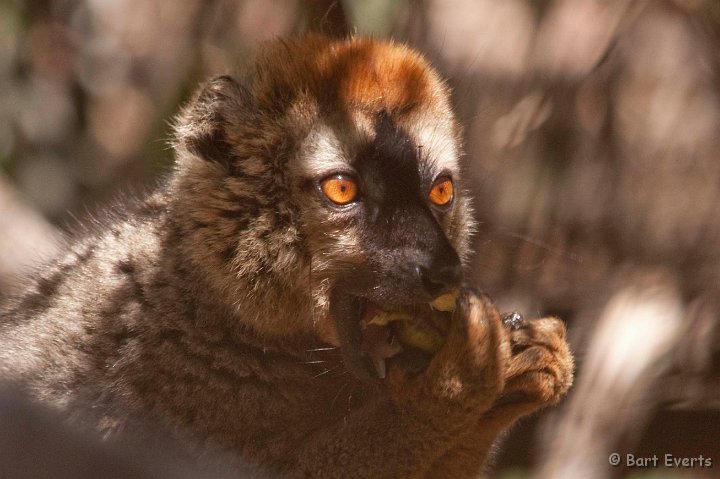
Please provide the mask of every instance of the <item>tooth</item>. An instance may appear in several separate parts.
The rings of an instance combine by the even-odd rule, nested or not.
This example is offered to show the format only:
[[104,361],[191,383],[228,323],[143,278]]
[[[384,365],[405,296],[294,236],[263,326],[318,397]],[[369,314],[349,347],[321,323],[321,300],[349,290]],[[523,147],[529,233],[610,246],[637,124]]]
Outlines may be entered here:
[[373,365],[376,371],[377,376],[381,379],[385,379],[386,375],[386,363],[384,358],[376,357],[372,358]]

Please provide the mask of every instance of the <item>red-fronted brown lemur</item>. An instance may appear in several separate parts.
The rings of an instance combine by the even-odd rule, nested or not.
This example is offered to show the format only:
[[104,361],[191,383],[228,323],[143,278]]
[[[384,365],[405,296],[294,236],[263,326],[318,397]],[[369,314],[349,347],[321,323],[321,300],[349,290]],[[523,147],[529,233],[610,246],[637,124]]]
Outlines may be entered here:
[[[174,135],[175,165],[163,185],[96,232],[76,241],[64,256],[35,279],[27,292],[4,307],[0,321],[0,375],[21,384],[30,395],[110,437],[126,428],[128,419],[139,415],[158,422],[200,444],[217,444],[279,477],[348,478],[456,478],[477,476],[496,437],[520,417],[557,402],[571,385],[573,365],[560,320],[547,317],[506,328],[490,299],[463,285],[474,221],[459,162],[461,131],[452,112],[446,85],[419,53],[395,43],[359,37],[342,40],[312,35],[267,43],[241,77],[220,76],[204,85],[178,118]],[[460,292],[440,349],[429,353],[398,345],[389,324],[375,340],[388,347],[368,346],[367,325],[379,311],[428,317],[432,300],[455,290]]]

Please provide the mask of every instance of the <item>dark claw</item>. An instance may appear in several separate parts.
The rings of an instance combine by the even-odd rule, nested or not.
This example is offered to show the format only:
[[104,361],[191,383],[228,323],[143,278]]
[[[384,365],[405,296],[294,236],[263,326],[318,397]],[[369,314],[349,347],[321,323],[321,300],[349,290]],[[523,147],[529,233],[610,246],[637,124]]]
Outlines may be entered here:
[[504,325],[508,328],[512,330],[518,330],[523,326],[524,320],[523,316],[519,312],[515,311],[514,312],[504,313],[500,316]]

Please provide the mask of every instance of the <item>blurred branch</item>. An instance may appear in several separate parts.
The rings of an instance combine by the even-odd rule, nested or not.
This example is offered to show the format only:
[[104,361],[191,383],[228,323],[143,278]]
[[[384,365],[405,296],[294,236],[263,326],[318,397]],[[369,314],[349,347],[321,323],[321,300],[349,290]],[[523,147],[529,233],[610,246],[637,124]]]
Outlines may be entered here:
[[718,316],[720,310],[717,299],[708,295],[694,301],[687,307],[688,311],[683,322],[683,332],[678,343],[674,349],[673,369],[657,391],[658,399],[664,407],[676,409],[720,409],[720,364],[716,363],[720,355],[720,322]]
[[682,304],[676,287],[666,278],[652,276],[638,279],[614,295],[608,303],[593,333],[593,339],[575,389],[558,422],[545,431],[545,436],[554,439],[545,452],[544,462],[539,469],[538,477],[551,479],[603,478],[608,476],[608,456],[621,439],[628,439],[628,435],[637,435],[642,431],[659,401],[655,389],[662,375],[670,365],[668,355],[684,337]]

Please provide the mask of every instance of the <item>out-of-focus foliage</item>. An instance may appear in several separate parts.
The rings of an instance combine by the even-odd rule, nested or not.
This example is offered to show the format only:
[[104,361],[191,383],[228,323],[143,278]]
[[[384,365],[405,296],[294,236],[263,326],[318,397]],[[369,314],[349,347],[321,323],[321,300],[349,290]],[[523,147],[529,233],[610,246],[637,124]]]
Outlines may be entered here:
[[105,200],[127,186],[148,183],[171,159],[167,149],[168,121],[200,80],[233,68],[259,40],[291,32],[302,25],[296,2],[290,1],[147,1],[143,0],[99,1],[50,1],[2,2],[1,6],[0,79],[4,100],[0,109],[0,150],[5,168],[28,197],[54,221],[61,221],[66,214],[88,203]]
[[[543,452],[545,477],[565,477],[556,466],[585,445],[582,434],[591,435],[597,448],[585,462],[598,477],[630,475],[634,471],[608,468],[605,448],[643,448],[658,453],[682,451],[720,457],[717,441],[697,439],[705,426],[716,438],[720,405],[720,337],[717,318],[720,293],[720,21],[718,0],[402,0],[334,1],[197,0],[0,0],[0,165],[16,192],[0,198],[0,225],[0,243],[23,238],[28,247],[12,250],[29,257],[51,234],[28,209],[5,207],[22,196],[53,224],[65,225],[70,214],[85,217],[84,208],[105,204],[120,191],[137,191],[154,182],[169,165],[168,122],[201,79],[235,70],[261,40],[315,28],[390,36],[418,47],[444,72],[453,88],[458,114],[466,129],[466,165],[481,227],[476,239],[477,256],[470,274],[507,309],[520,309],[528,315],[555,313],[568,322],[579,365],[577,386],[567,405],[545,420],[533,448],[526,428],[510,438],[502,464],[531,465],[533,450]],[[702,413],[692,421],[658,435],[670,407]],[[705,477],[705,470],[659,471],[657,477]],[[602,403],[587,411],[602,390]]]

